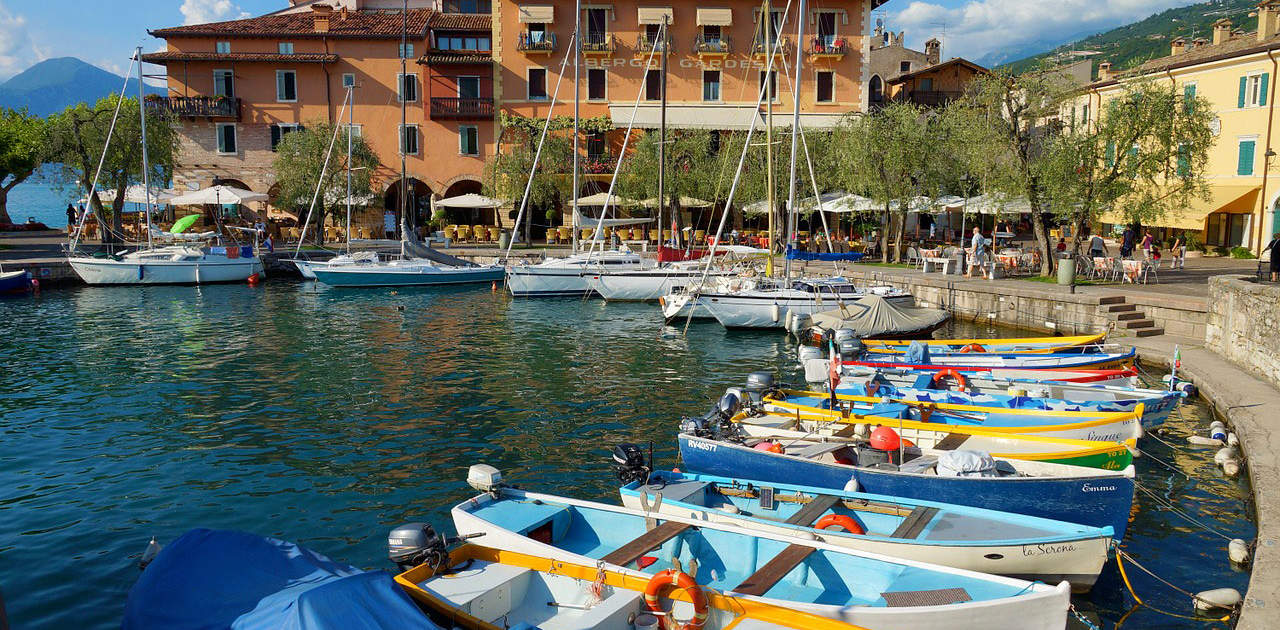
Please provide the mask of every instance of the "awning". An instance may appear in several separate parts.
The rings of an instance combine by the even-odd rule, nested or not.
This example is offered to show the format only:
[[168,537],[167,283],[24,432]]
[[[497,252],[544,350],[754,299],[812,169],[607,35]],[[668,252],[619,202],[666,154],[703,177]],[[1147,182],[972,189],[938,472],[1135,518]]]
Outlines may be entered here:
[[[1207,216],[1215,212],[1232,213],[1252,213],[1256,210],[1257,196],[1261,187],[1255,185],[1212,185],[1210,189],[1210,196],[1208,200],[1195,199],[1181,212],[1173,213],[1158,219],[1147,220],[1144,224],[1154,227],[1194,230],[1204,230]],[[1109,212],[1099,216],[1099,222],[1113,224],[1124,224],[1127,220],[1123,213]]]
[[518,19],[519,23],[538,23],[549,24],[554,22],[554,5],[522,5],[518,7]]
[[[667,128],[685,129],[746,130],[751,125],[753,114],[756,118],[755,129],[764,130],[764,117],[754,104],[724,104],[716,105],[697,103],[693,104],[667,104]],[[661,107],[657,104],[641,104],[637,107],[631,102],[610,104],[610,113],[613,123],[620,128],[627,128],[632,122],[634,112],[634,127],[642,129],[658,129],[661,124]],[[815,113],[802,111],[800,117],[803,128],[809,130],[830,129],[839,125],[844,113]],[[791,112],[774,109],[774,129],[790,126],[792,118]]]
[[[679,206],[684,209],[698,209],[710,207],[713,205],[711,202],[688,196],[679,196]],[[649,198],[640,202],[640,205],[647,208],[657,208],[659,205],[657,198]]]
[[639,24],[662,24],[665,16],[668,25],[674,24],[672,7],[638,7],[638,20]]
[[728,26],[732,25],[732,9],[728,8],[697,8],[696,23],[699,26]]

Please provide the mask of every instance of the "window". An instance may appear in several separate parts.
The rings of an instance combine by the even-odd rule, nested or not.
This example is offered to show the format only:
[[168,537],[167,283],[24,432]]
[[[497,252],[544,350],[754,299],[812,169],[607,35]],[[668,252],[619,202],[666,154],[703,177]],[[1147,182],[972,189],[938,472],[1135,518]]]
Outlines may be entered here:
[[479,36],[461,36],[437,35],[435,41],[435,47],[440,50],[465,51],[487,51],[491,50],[491,42],[489,37]]
[[233,97],[235,96],[233,71],[229,70],[214,70],[214,95],[222,97]]
[[702,74],[703,78],[703,101],[719,101],[721,89],[721,74],[719,70],[704,70]]
[[704,41],[708,44],[720,44],[722,37],[722,27],[719,25],[706,25],[702,27],[702,33]]
[[278,145],[286,134],[302,130],[302,125],[294,123],[289,123],[285,124],[271,124],[271,150],[276,151]]
[[237,140],[236,125],[233,123],[220,123],[216,124],[217,145],[218,154],[229,155],[237,153]]
[[1238,158],[1237,175],[1242,176],[1252,176],[1254,173],[1254,163],[1256,144],[1256,138],[1251,137],[1246,139],[1240,139],[1238,146]]
[[279,54],[284,55],[294,55],[294,46],[292,42],[278,42],[278,50]]
[[1090,108],[1088,104],[1086,104],[1082,107],[1081,116],[1081,120],[1083,124],[1087,127],[1090,121]]
[[397,78],[399,86],[398,95],[398,101],[407,102],[414,102],[418,100],[418,82],[416,74],[397,74]]
[[933,79],[930,77],[926,77],[920,79],[919,87],[920,91],[929,92],[933,92]]
[[413,43],[402,43],[398,45],[398,54],[400,58],[409,59],[414,57],[414,47]]
[[911,71],[911,61],[901,61],[900,64],[899,69],[901,73],[907,73]]
[[768,82],[766,98],[770,100],[777,101],[776,89],[777,85],[777,70],[767,72],[763,71],[759,71],[759,89],[765,89],[766,78]]
[[353,138],[362,138],[363,134],[362,124],[344,124],[343,127],[347,134]]
[[418,127],[415,123],[408,125],[402,125],[399,127],[400,133],[400,150],[402,154],[409,155],[416,155],[419,151],[419,144]]
[[824,46],[829,47],[833,44],[836,39],[836,35],[837,13],[830,11],[824,11],[817,14],[817,38]]
[[459,129],[460,153],[464,155],[475,156],[479,156],[478,133],[478,127],[473,125],[461,125]]
[[[654,42],[658,40],[662,25],[658,24],[645,24],[645,41],[647,45],[646,48],[651,48]],[[659,44],[658,50],[664,50],[661,44]]]
[[588,8],[586,11],[586,35],[584,43],[591,44],[605,44],[608,31],[607,23],[609,9],[603,8]]
[[443,3],[443,12],[450,13],[487,14],[491,12],[491,4],[490,0],[445,0]]
[[277,102],[297,102],[297,97],[296,72],[291,70],[276,70],[277,88]]
[[[771,9],[770,13],[771,19],[766,22],[761,19],[761,26],[757,30],[756,36],[763,45],[766,32],[764,28],[766,24],[772,27],[768,31],[769,42],[771,46],[780,38],[783,19],[783,11],[780,9]],[[756,9],[756,17],[759,18],[759,9]]]
[[587,96],[588,100],[603,100],[607,99],[607,75],[605,70],[600,68],[589,68],[587,71],[588,95]]
[[458,97],[461,99],[476,99],[480,98],[480,77],[476,76],[461,76],[457,77],[457,85]]
[[662,97],[662,82],[661,71],[654,69],[648,69],[645,75],[645,96],[646,100],[660,100]]
[[528,82],[527,97],[530,100],[547,100],[546,81],[546,68],[528,68],[527,71]]
[[871,103],[878,103],[882,102],[884,97],[883,88],[883,81],[878,75],[874,75],[869,82],[869,99]]
[[355,87],[355,73],[344,73],[342,76],[342,88],[350,88]]
[[1269,85],[1269,72],[1240,77],[1239,85],[1238,108],[1267,106],[1267,92]]
[[[829,103],[834,102],[834,72],[830,71],[818,71],[816,77],[817,88],[816,97],[816,101],[820,103]],[[829,13],[819,14],[822,15],[836,15]]]
[[600,160],[604,158],[606,151],[606,136],[602,131],[588,134],[586,146],[588,159],[595,160]]
[[546,32],[546,23],[527,23],[528,41],[532,44],[540,44],[547,41]]
[[231,41],[219,41],[215,43],[215,52],[221,54],[229,54],[231,51]]

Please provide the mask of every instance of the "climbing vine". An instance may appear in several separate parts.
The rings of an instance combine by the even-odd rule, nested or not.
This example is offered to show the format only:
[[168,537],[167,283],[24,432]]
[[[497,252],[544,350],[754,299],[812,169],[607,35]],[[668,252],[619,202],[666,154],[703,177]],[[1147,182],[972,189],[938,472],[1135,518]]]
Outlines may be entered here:
[[[545,123],[545,119],[528,117],[500,112],[500,122],[504,130],[518,131],[535,138],[540,135]],[[579,128],[583,133],[603,133],[613,130],[615,126],[610,116],[603,115],[594,117],[580,119]],[[573,129],[573,118],[569,116],[556,116],[551,119],[550,130],[555,131]]]

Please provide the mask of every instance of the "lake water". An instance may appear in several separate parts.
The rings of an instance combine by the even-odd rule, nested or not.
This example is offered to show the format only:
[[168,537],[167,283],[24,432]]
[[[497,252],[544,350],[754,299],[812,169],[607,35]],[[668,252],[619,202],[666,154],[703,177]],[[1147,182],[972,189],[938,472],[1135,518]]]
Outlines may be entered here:
[[[448,526],[447,507],[473,494],[463,481],[469,464],[488,462],[525,487],[616,503],[616,484],[607,462],[614,443],[654,441],[660,466],[677,466],[674,438],[680,414],[702,413],[725,388],[740,383],[751,370],[778,370],[793,379],[795,342],[778,333],[727,332],[714,322],[694,324],[686,337],[661,325],[656,306],[572,300],[520,301],[481,289],[319,290],[308,284],[276,280],[259,286],[88,288],[52,291],[0,304],[0,587],[14,628],[117,627],[128,590],[137,577],[136,559],[152,535],[164,542],[193,527],[236,528],[287,538],[354,565],[385,568],[385,533],[400,522],[420,520]],[[1139,460],[1141,484],[1229,536],[1253,539],[1246,483],[1221,479],[1212,462],[1213,450],[1187,450],[1184,436],[1208,427],[1208,409],[1195,403],[1167,425],[1170,447],[1146,437],[1144,447],[1175,471],[1146,458]],[[1127,550],[1167,579],[1192,590],[1223,586],[1244,589],[1249,576],[1229,570],[1224,541],[1139,495]],[[1132,605],[1111,564],[1092,593],[1076,599],[1078,608],[1113,625]],[[1130,569],[1138,593],[1157,607],[1187,613],[1187,599]],[[1140,610],[1125,618],[1125,627],[1202,628],[1206,625]],[[949,333],[991,337],[1015,332],[958,323]]]
[[7,209],[14,223],[24,223],[30,218],[56,229],[62,229],[66,224],[66,208],[68,201],[67,193],[58,187],[56,179],[60,172],[57,168],[46,166],[33,176],[10,191],[7,203]]

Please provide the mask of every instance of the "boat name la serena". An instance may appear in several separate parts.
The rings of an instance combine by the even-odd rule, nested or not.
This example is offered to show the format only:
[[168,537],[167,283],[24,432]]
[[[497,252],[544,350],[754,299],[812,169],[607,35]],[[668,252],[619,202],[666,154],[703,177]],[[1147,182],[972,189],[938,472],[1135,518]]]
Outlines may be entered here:
[[1065,553],[1071,553],[1076,551],[1076,546],[1069,544],[1037,544],[1022,547],[1023,557],[1031,557],[1045,555],[1053,555]]

